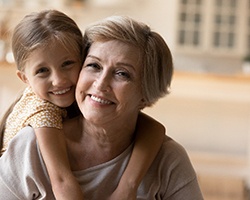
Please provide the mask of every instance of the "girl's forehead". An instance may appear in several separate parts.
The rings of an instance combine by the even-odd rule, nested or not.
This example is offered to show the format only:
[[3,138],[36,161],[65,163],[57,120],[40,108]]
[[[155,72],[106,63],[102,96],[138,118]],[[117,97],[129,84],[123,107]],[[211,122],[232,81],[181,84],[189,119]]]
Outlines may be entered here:
[[53,37],[47,40],[42,43],[38,44],[34,49],[35,50],[43,50],[48,51],[52,50],[53,51],[57,49],[63,48],[71,53],[73,52],[79,54],[81,50],[81,45],[80,47],[76,40],[77,39],[71,38],[64,38],[66,37],[60,38]]

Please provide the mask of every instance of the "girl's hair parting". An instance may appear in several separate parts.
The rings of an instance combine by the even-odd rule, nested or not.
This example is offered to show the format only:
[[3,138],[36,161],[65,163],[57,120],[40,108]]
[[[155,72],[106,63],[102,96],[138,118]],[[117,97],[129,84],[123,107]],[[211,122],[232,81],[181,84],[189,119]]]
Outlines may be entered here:
[[25,16],[14,29],[12,37],[12,49],[15,60],[18,70],[22,70],[28,57],[35,49],[49,45],[55,40],[60,42],[71,51],[79,55],[79,59],[83,62],[82,49],[83,51],[83,39],[82,32],[73,19],[72,19],[65,14],[56,10],[44,10],[46,11],[36,12],[32,13]]

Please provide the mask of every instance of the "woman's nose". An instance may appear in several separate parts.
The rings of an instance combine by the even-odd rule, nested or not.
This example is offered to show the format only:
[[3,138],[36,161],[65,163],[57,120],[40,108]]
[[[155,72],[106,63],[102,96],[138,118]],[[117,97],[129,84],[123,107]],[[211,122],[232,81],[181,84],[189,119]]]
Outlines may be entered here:
[[96,88],[97,89],[104,92],[107,92],[111,90],[111,84],[110,86],[111,80],[111,79],[110,75],[104,74],[101,75],[97,77],[96,78],[95,83],[94,81],[94,85]]

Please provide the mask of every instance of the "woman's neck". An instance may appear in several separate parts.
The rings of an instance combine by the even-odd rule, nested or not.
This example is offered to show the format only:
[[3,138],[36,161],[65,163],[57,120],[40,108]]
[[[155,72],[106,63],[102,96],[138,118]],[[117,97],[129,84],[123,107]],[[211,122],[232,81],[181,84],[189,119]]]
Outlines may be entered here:
[[134,129],[135,125],[123,123],[119,127],[114,124],[98,126],[89,122],[81,116],[65,123],[65,134],[66,134],[70,160],[73,170],[80,170],[88,168],[108,161],[114,158],[120,154],[132,143],[134,135]]
[[103,124],[100,126],[91,123],[86,120],[83,120],[83,128],[84,126],[83,132],[85,140],[89,142],[91,144],[95,144],[96,146],[94,147],[98,148],[107,153],[112,157],[112,153],[114,157],[118,155],[122,152],[130,145],[133,140],[135,125],[127,125],[126,123],[122,124],[116,123],[120,125],[119,126],[115,123],[111,123],[106,125]]

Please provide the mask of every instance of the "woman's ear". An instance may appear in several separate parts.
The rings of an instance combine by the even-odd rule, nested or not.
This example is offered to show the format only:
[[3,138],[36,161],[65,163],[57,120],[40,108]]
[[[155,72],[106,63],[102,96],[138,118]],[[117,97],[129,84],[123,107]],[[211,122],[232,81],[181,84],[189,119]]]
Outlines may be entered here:
[[141,102],[139,106],[140,111],[141,110],[145,108],[146,106],[146,101],[143,97],[141,100]]
[[17,70],[16,73],[19,78],[25,83],[28,83],[28,80],[24,72],[23,72],[19,70]]

